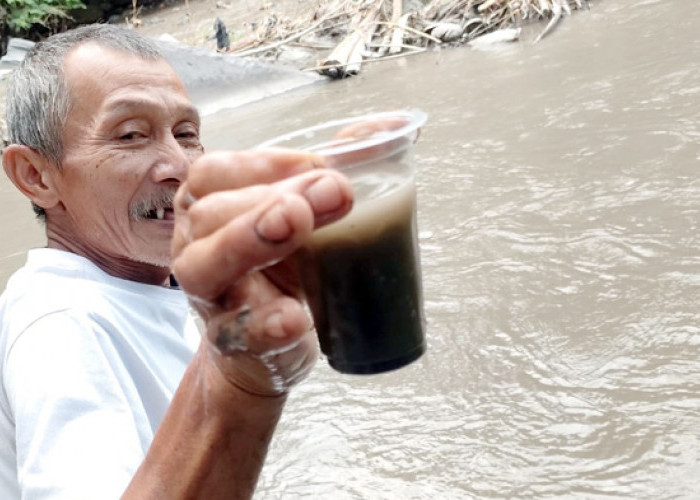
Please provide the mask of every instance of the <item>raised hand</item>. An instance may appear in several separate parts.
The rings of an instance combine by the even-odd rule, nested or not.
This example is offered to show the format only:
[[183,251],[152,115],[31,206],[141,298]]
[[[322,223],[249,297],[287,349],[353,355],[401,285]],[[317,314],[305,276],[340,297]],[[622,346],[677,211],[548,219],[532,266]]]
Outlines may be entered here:
[[318,356],[317,345],[310,320],[302,302],[297,270],[289,258],[311,235],[312,231],[345,215],[352,207],[352,189],[345,176],[324,167],[323,159],[311,154],[288,150],[271,150],[219,153],[202,156],[190,168],[187,181],[180,187],[175,202],[176,224],[173,245],[173,271],[194,306],[205,322],[208,342],[198,354],[208,358],[229,382],[249,393],[262,396],[276,396],[284,393],[307,374]]

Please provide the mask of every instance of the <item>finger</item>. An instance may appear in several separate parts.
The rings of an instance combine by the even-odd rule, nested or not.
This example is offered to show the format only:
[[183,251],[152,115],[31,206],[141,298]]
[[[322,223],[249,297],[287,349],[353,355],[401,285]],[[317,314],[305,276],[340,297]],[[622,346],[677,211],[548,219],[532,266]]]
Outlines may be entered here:
[[365,121],[353,124],[343,128],[334,137],[334,139],[354,139],[359,140],[368,139],[377,132],[397,130],[406,125],[410,121],[406,118],[398,116],[394,117],[387,117],[369,121]]
[[265,396],[276,396],[287,392],[289,388],[308,374],[318,357],[318,348],[310,319],[299,302],[287,297],[283,297],[262,307],[222,315],[210,322],[207,334],[212,350],[219,354],[213,356],[225,377],[238,387],[250,393]]
[[271,199],[281,193],[290,192],[300,194],[309,202],[314,213],[314,229],[335,220],[345,213],[352,203],[351,186],[345,178],[336,173],[326,170],[317,170],[265,186],[253,186],[237,190],[230,190],[213,193],[193,203],[188,212],[191,239],[201,238],[211,234],[234,218],[251,209],[262,200]]
[[245,351],[256,355],[275,354],[286,350],[293,345],[308,331],[312,328],[312,322],[303,306],[298,300],[285,296],[281,296],[269,303],[252,308],[242,307],[236,311],[222,314],[211,320],[208,325],[207,337],[224,354],[231,354],[235,351]]
[[235,218],[255,208],[261,201],[270,200],[277,196],[277,192],[270,185],[259,185],[236,190],[227,190],[210,194],[192,203],[185,216],[189,220],[190,236],[192,240],[208,236]]
[[228,221],[224,225],[205,237],[193,240],[177,228],[184,216],[177,214],[176,229],[173,240],[173,270],[180,284],[186,292],[201,299],[216,302],[218,297],[250,271],[264,268],[274,264],[287,257],[308,240],[314,228],[345,215],[352,208],[352,193],[348,180],[339,173],[322,169],[313,174],[314,182],[301,194],[281,190],[269,199],[261,201],[249,211]]
[[394,161],[407,150],[413,138],[400,134],[392,136],[391,132],[399,130],[408,123],[408,119],[401,117],[386,117],[369,121],[365,121],[347,126],[338,132],[334,137],[334,144],[322,152],[329,167],[341,169],[370,160],[378,161],[390,156],[394,157]]
[[262,268],[277,262],[293,252],[313,232],[314,218],[313,213],[307,201],[299,195],[292,193],[286,193],[261,204],[254,209],[230,221],[210,235],[183,245],[179,241],[173,243],[174,249],[173,271],[183,289],[189,294],[204,300],[214,301],[230,286],[234,284],[249,271]]
[[274,397],[286,394],[292,386],[296,384],[308,375],[319,357],[317,342],[313,330],[309,330],[295,343],[283,352],[255,355],[243,350],[235,350],[226,355],[221,354],[217,347],[208,343],[208,349],[220,371],[229,382],[248,393],[260,396]]
[[305,152],[279,148],[251,151],[219,152],[205,155],[197,159],[190,167],[188,173],[188,189],[191,196],[198,199],[216,191],[231,189],[237,189],[257,184],[266,184],[324,166],[324,161],[321,157]]

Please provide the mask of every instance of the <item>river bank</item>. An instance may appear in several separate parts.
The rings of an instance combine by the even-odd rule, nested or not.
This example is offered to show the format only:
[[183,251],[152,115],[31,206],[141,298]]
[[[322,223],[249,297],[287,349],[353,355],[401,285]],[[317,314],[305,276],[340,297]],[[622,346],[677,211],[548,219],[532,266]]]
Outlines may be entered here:
[[[383,376],[353,377],[334,373],[322,359],[306,381],[291,393],[270,448],[254,500],[362,499],[381,500],[487,499],[494,500],[697,500],[700,468],[700,313],[696,304],[700,291],[700,180],[696,174],[700,155],[700,59],[700,12],[681,0],[591,2],[591,10],[565,19],[555,32],[536,46],[531,43],[544,26],[537,25],[518,42],[485,51],[466,48],[439,50],[367,66],[359,76],[310,87],[206,118],[203,138],[209,150],[251,146],[281,133],[336,117],[394,108],[419,107],[430,115],[413,152],[417,167],[418,221],[429,344],[422,361]],[[0,242],[0,281],[24,263],[26,248],[43,245],[44,236],[26,200],[6,181],[0,185],[0,225],[9,236]]]
[[[136,7],[108,20],[133,28],[152,38],[171,41],[228,55],[255,59],[304,71],[313,71],[334,78],[346,77],[358,73],[362,65],[467,44],[512,42],[521,39],[521,29],[535,21],[542,21],[537,38],[529,37],[529,41],[537,41],[552,30],[566,15],[588,7],[588,0],[386,0],[375,2],[360,2],[348,0],[326,0],[315,2],[282,1],[273,3],[244,0],[229,3],[224,0],[186,0],[163,2],[144,9]],[[5,93],[7,79],[0,78],[0,149],[6,142],[5,109]]]

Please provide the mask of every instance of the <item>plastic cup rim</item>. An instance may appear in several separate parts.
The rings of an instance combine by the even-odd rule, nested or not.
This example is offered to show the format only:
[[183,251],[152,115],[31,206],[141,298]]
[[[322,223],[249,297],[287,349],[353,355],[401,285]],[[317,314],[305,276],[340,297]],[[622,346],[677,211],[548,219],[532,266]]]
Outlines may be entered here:
[[338,143],[322,143],[323,147],[318,149],[310,148],[301,148],[302,151],[308,151],[321,156],[341,155],[355,150],[369,148],[413,133],[427,121],[427,113],[417,109],[400,110],[372,113],[324,122],[316,125],[300,129],[284,134],[263,142],[253,149],[263,149],[273,147],[286,147],[282,143],[296,137],[312,134],[320,130],[335,127],[340,127],[362,121],[392,117],[406,117],[409,121],[403,126],[391,131],[385,131],[379,136],[372,136],[366,139],[351,142],[345,146],[340,145],[342,141]]

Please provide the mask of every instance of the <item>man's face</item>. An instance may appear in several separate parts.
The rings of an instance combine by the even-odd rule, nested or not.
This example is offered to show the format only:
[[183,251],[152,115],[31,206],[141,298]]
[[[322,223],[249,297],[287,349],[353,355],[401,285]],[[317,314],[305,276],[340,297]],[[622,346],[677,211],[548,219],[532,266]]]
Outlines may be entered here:
[[202,151],[199,136],[199,117],[188,98],[181,82],[170,66],[163,60],[149,60],[87,42],[69,53],[65,61],[65,73],[71,92],[73,106],[63,131],[64,152],[61,170],[52,174],[60,202],[47,210],[47,229],[50,245],[64,248],[89,258],[112,275],[139,280],[139,272],[149,266],[168,267],[170,262],[170,246],[174,225],[172,198],[177,188],[186,178],[188,166]]

